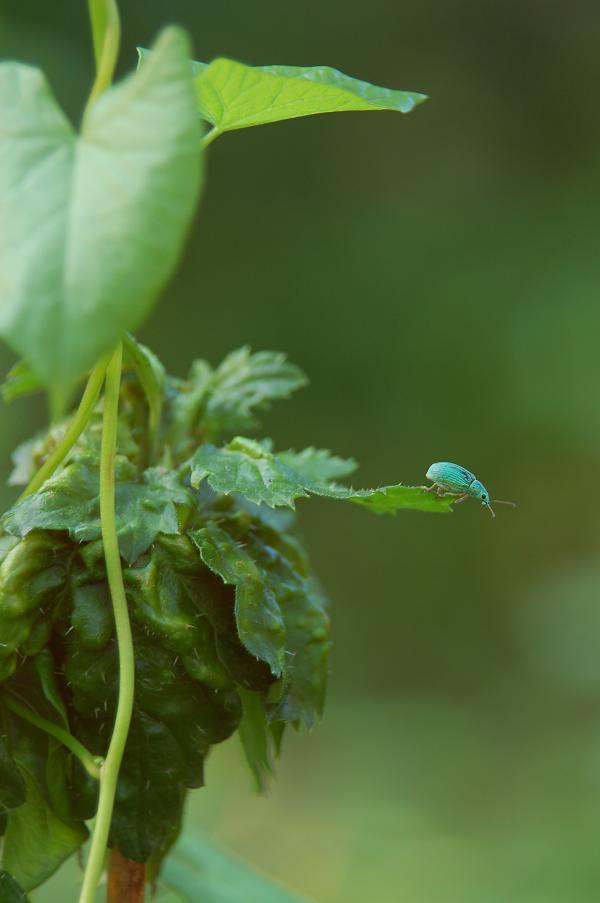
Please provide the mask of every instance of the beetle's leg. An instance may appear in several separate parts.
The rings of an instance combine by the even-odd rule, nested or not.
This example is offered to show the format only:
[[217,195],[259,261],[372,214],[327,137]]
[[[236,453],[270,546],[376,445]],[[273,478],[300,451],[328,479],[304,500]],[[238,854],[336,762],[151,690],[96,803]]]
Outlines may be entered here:
[[461,495],[456,498],[455,503],[458,503],[463,501],[468,498],[468,494],[466,491],[465,493]]
[[437,483],[434,482],[433,484],[427,487],[422,487],[425,492],[439,491],[439,487],[438,487]]

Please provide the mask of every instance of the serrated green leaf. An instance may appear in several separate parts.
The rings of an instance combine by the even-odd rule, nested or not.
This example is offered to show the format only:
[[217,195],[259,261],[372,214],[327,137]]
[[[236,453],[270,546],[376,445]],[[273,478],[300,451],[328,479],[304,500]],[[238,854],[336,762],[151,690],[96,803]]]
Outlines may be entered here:
[[[208,63],[193,62],[200,115],[220,132],[315,114],[344,111],[390,110],[407,113],[427,98],[424,94],[389,89],[356,79],[328,66],[302,67],[277,65],[253,67],[225,58],[220,58]],[[146,60],[151,54],[146,50],[138,48],[141,60]]]
[[257,791],[264,792],[269,777],[272,773],[272,766],[270,746],[271,740],[268,723],[260,694],[242,688],[238,690],[242,704],[242,717],[238,730],[245,757],[255,782]]
[[261,573],[252,559],[244,549],[234,541],[230,535],[210,521],[206,526],[190,533],[206,566],[220,577],[224,582],[235,586],[235,614],[238,635],[245,648],[259,659],[267,663],[275,676],[281,675],[283,669],[285,634],[283,618],[274,594],[265,584]]
[[186,381],[170,378],[167,383],[167,421],[164,440],[178,461],[189,457],[201,441],[212,440],[223,434],[232,434],[239,430],[257,426],[256,412],[267,409],[274,400],[286,398],[307,383],[306,378],[300,369],[288,361],[282,353],[266,351],[252,353],[249,347],[244,346],[228,355],[215,370],[203,359],[195,360]]
[[183,31],[170,27],[158,37],[151,60],[144,68],[102,94],[85,115],[80,135],[76,134],[53,97],[41,71],[14,62],[0,64],[0,136],[4,149],[0,178],[0,205],[10,229],[3,229],[0,244],[0,333],[27,362],[52,393],[57,410],[62,407],[75,381],[128,330],[136,328],[147,315],[176,264],[197,200],[200,184],[200,128],[189,64],[189,44]]
[[236,437],[223,449],[207,444],[200,447],[193,457],[191,481],[193,486],[197,488],[205,478],[215,491],[226,493],[237,492],[256,504],[265,504],[271,507],[284,506],[294,508],[294,499],[304,496],[309,496],[305,486],[306,480],[276,458],[265,444],[241,437]]
[[324,598],[315,581],[311,580],[304,584],[301,591],[289,591],[280,600],[286,627],[286,650],[291,655],[281,700],[275,704],[270,714],[273,721],[300,724],[311,730],[322,716],[324,708],[328,674],[328,661],[330,645],[329,619],[325,611]]
[[4,870],[0,869],[0,903],[27,903],[28,899],[25,893],[19,885],[9,873]]
[[[274,454],[266,444],[241,437],[237,437],[222,449],[209,444],[201,446],[192,457],[191,482],[197,489],[205,478],[214,491],[225,493],[239,493],[252,502],[272,507],[283,506],[294,508],[294,500],[312,494],[340,500],[351,501],[369,508],[376,513],[394,513],[401,509],[407,509],[434,512],[450,512],[453,499],[439,497],[421,487],[411,487],[400,484],[372,489],[357,490],[336,484],[319,475],[317,462],[323,453],[310,453],[303,459],[303,453],[284,453],[281,457]],[[335,468],[341,460],[324,457],[319,463]],[[300,470],[289,465],[286,461],[300,461]]]
[[[35,530],[66,531],[77,542],[98,540],[101,536],[98,470],[90,462],[83,459],[73,462],[45,483],[37,493],[28,496],[7,512],[2,522],[6,531],[23,537]],[[136,481],[134,467],[122,461],[121,476],[116,485],[116,518],[120,552],[129,565],[147,550],[159,533],[176,534],[179,530],[175,505],[189,505],[189,494],[177,481],[176,475],[161,468],[152,468],[145,471],[141,482]]]
[[357,462],[353,459],[343,459],[334,455],[327,449],[317,449],[313,447],[309,447],[300,452],[289,450],[277,454],[278,459],[301,476],[309,483],[321,484],[345,477],[354,472],[358,466]]
[[208,387],[207,400],[200,424],[206,436],[212,436],[227,432],[233,432],[255,426],[257,422],[253,412],[257,409],[267,409],[274,400],[288,398],[292,392],[307,385],[307,379],[300,369],[288,361],[284,354],[270,351],[252,353],[247,345],[227,355],[212,376]]
[[19,361],[10,370],[0,388],[0,393],[5,402],[10,402],[21,396],[33,394],[42,390],[43,385],[26,361]]
[[361,505],[378,514],[388,513],[393,514],[402,509],[409,509],[430,512],[451,512],[454,499],[437,497],[434,493],[426,491],[425,487],[406,486],[402,484],[396,484],[371,490],[351,490],[347,491],[336,489],[327,494],[334,498],[346,499],[357,504]]
[[328,659],[330,647],[330,626],[326,608],[326,599],[316,579],[310,572],[305,554],[293,537],[264,525],[259,529],[255,527],[246,534],[248,552],[264,574],[265,580],[276,596],[283,615],[286,633],[286,665],[279,695],[267,709],[271,723],[285,722],[312,729],[323,713],[328,674]]
[[268,876],[262,874],[246,863],[208,841],[205,837],[186,833],[180,840],[165,863],[163,871],[164,881],[191,900],[200,900],[204,903],[309,903],[308,899],[295,894],[272,881]]

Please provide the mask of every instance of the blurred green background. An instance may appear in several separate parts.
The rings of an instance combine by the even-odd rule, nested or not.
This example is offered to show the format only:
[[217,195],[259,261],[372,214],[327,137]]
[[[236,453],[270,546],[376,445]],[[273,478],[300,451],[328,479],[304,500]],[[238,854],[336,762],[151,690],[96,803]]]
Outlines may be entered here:
[[[537,0],[371,1],[221,3],[147,0],[123,3],[122,71],[135,66],[135,44],[148,44],[161,24],[175,19],[192,30],[198,59],[226,54],[250,63],[329,64],[378,84],[427,92],[432,99],[410,115],[360,113],[315,117],[226,135],[210,148],[208,185],[180,273],[140,336],[181,376],[195,355],[215,362],[239,344],[285,350],[311,377],[311,387],[267,417],[266,430],[279,447],[325,446],[362,461],[356,484],[421,483],[432,460],[459,461],[477,473],[494,495],[518,501],[519,509],[498,508],[496,520],[473,502],[448,517],[407,513],[388,519],[317,499],[299,506],[302,526],[333,605],[334,642],[329,705],[324,724],[311,736],[289,738],[277,781],[266,799],[254,798],[234,740],[215,751],[208,765],[208,788],[192,795],[189,820],[295,889],[323,903],[594,903],[600,899],[600,580],[597,470],[600,448],[598,335],[600,136],[596,87],[600,82],[600,6]],[[93,75],[85,3],[4,0],[1,6],[0,53],[43,66],[66,109],[77,120]],[[0,412],[0,459],[6,476],[11,448],[43,424],[42,402],[32,399]],[[37,900],[57,900],[74,887],[75,871],[66,869]],[[2,349],[3,371],[13,359]]]

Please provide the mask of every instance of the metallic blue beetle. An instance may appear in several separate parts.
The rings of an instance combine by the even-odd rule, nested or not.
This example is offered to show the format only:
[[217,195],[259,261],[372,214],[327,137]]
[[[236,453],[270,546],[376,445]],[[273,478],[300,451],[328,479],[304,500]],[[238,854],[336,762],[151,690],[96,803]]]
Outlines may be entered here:
[[[459,465],[448,462],[439,462],[431,465],[426,474],[427,479],[432,480],[432,485],[424,491],[434,491],[441,496],[454,496],[457,503],[464,500],[470,496],[481,500],[482,505],[489,509],[494,518],[495,514],[490,504],[490,496],[485,486],[467,469]],[[516,508],[515,503],[493,499],[494,502],[511,505]]]

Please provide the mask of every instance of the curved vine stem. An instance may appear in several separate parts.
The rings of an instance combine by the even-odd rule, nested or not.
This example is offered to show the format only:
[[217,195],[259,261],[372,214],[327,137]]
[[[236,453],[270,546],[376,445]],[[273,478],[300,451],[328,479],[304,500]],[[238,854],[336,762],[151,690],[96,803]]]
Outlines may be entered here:
[[92,35],[97,74],[87,104],[88,108],[92,105],[99,95],[110,86],[116,64],[120,42],[120,19],[117,5],[115,0],[88,0],[88,6],[92,29]]
[[100,757],[96,757],[67,730],[52,722],[40,716],[27,706],[21,703],[6,692],[2,697],[2,701],[6,707],[23,719],[55,738],[74,754],[88,773],[97,780],[100,778],[100,767],[103,761]]
[[101,769],[99,798],[95,825],[79,903],[93,903],[97,886],[103,869],[119,770],[129,730],[133,707],[135,671],[132,635],[122,573],[115,517],[115,466],[118,408],[122,363],[122,347],[120,343],[108,366],[105,389],[100,470],[100,510],[105,562],[114,615],[119,656],[119,692],[114,727],[105,761]]
[[58,469],[69,453],[88,423],[99,395],[102,384],[104,380],[110,356],[102,357],[91,372],[78,408],[64,437],[34,476],[26,488],[19,497],[19,501],[39,490],[46,480]]

